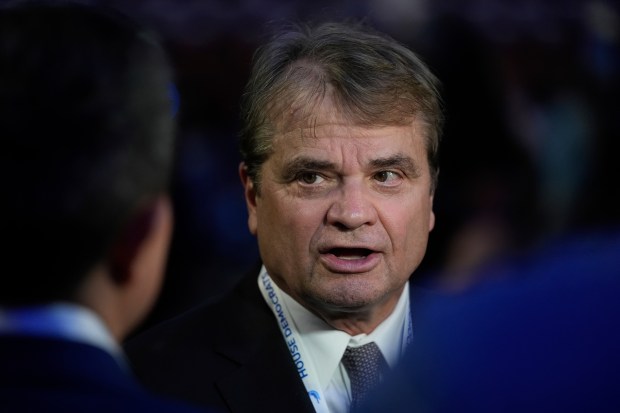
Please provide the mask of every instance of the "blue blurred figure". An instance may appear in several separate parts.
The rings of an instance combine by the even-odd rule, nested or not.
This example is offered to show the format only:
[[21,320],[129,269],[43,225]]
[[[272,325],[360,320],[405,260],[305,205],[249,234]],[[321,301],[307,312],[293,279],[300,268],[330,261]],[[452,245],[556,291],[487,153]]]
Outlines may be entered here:
[[620,231],[609,231],[585,234],[551,245],[526,258],[503,264],[486,271],[493,278],[464,293],[444,297],[428,305],[418,319],[412,350],[385,385],[363,410],[369,412],[525,412],[620,412],[620,263]]

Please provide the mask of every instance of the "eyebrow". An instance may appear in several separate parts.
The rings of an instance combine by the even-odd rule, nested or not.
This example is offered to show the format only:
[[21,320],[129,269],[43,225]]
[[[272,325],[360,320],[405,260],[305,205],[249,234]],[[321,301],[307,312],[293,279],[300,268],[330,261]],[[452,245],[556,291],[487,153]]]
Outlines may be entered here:
[[299,172],[306,171],[324,171],[335,170],[336,168],[335,164],[329,161],[316,159],[302,156],[302,157],[295,158],[285,164],[282,170],[282,177],[285,179],[293,179]]
[[[304,171],[333,171],[337,169],[336,165],[332,161],[322,160],[302,156],[294,159],[284,165],[281,176],[285,179],[294,179],[298,173]],[[400,169],[407,175],[413,177],[420,177],[420,172],[418,166],[411,157],[397,153],[396,155],[372,159],[369,163],[371,169]]]
[[392,156],[381,158],[371,160],[370,164],[372,168],[379,169],[400,169],[406,174],[412,177],[416,177],[420,176],[420,171],[418,166],[412,158],[408,156],[400,154],[397,154]]

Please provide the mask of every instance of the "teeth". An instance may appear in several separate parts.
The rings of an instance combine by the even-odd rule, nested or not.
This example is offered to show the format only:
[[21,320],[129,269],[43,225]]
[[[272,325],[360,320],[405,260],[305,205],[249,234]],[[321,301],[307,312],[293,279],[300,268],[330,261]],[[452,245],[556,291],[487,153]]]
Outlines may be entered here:
[[365,256],[339,256],[340,259],[347,260],[354,260],[361,259],[365,258]]

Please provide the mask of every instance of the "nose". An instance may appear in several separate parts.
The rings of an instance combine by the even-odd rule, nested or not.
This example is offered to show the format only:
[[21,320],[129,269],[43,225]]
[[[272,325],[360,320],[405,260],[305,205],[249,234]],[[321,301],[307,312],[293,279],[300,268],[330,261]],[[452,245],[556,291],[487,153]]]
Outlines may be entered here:
[[359,181],[351,182],[344,181],[334,195],[334,199],[327,212],[326,220],[329,225],[333,225],[346,230],[352,230],[365,225],[373,225],[377,219],[377,211],[371,199],[370,189],[365,187],[364,183]]

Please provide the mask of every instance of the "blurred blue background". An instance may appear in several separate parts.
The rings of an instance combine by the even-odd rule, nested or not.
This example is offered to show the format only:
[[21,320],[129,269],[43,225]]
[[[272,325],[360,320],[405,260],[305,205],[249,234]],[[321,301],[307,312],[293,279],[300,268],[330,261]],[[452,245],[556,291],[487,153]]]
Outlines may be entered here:
[[618,3],[609,1],[545,0],[237,0],[110,0],[95,2],[113,6],[154,28],[162,37],[173,62],[180,99],[178,160],[173,185],[176,227],[164,291],[147,324],[158,321],[226,290],[259,259],[254,238],[248,233],[243,195],[237,174],[238,104],[249,70],[252,53],[273,25],[285,21],[363,19],[417,51],[443,82],[447,121],[442,147],[439,185],[435,200],[437,226],[431,235],[427,257],[416,275],[419,280],[437,279],[457,288],[473,283],[472,270],[503,256],[531,249],[550,239],[587,228],[617,223],[620,210],[617,186],[618,173],[620,35]]

